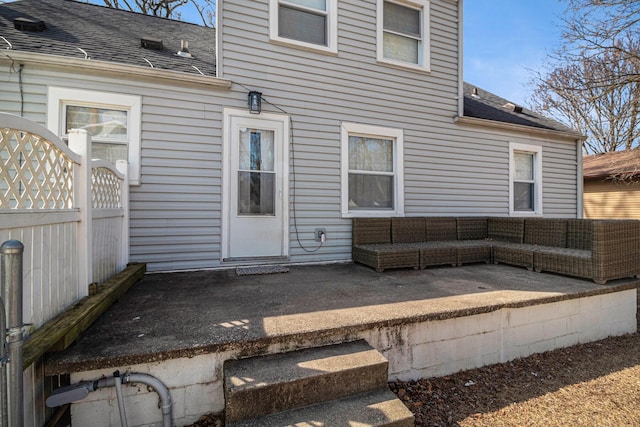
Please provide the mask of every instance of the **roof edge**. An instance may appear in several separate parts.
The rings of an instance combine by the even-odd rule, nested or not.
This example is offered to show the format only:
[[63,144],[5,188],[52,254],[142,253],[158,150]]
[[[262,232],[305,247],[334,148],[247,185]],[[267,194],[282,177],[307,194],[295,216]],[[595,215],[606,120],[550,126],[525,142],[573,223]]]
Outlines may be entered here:
[[190,74],[183,72],[110,62],[106,61],[71,58],[61,56],[11,50],[0,51],[0,60],[4,59],[39,65],[50,66],[67,67],[71,66],[75,68],[108,74],[128,75],[132,76],[150,78],[157,78],[176,82],[201,84],[213,87],[230,89],[232,81],[211,76]]
[[553,136],[573,140],[578,140],[582,141],[586,140],[586,136],[578,132],[568,132],[523,125],[507,123],[498,121],[465,116],[456,116],[454,119],[454,123],[464,124],[478,126],[508,130],[522,132],[520,131],[525,131],[539,135],[546,136]]

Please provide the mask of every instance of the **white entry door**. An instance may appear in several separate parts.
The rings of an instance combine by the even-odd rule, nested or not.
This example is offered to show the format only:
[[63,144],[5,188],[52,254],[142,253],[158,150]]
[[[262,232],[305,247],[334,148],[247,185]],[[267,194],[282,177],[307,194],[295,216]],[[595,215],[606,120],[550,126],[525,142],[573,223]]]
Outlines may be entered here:
[[283,258],[288,256],[288,176],[288,118],[284,116],[266,114],[252,115],[245,111],[235,110],[225,110],[225,172],[224,176],[225,204],[224,227],[227,232],[223,234],[223,260],[230,261],[254,258]]

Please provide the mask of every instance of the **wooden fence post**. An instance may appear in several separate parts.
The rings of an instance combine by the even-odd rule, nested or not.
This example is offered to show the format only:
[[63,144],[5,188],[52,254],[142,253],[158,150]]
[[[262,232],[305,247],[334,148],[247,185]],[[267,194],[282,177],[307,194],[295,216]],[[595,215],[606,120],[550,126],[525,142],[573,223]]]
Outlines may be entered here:
[[68,135],[68,144],[70,149],[81,156],[81,160],[74,174],[74,208],[78,208],[80,212],[80,221],[78,227],[77,243],[79,275],[78,286],[78,299],[88,295],[88,285],[93,282],[93,271],[92,264],[93,260],[92,251],[92,208],[91,185],[91,137],[86,130],[78,129],[72,129]]

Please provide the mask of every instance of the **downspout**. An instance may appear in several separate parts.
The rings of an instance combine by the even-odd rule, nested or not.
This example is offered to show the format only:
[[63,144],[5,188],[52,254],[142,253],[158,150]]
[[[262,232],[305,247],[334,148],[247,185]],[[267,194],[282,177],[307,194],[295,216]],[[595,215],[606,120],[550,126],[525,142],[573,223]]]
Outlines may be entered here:
[[9,426],[22,426],[24,421],[23,394],[23,359],[22,354],[23,340],[22,275],[22,261],[24,246],[19,240],[8,240],[0,246],[1,266],[1,280],[3,299],[7,306],[6,311],[8,315],[6,323],[8,327],[7,338],[9,356],[8,383],[8,406]]
[[584,188],[583,165],[583,158],[582,154],[583,144],[583,140],[581,139],[576,140],[577,154],[577,170],[576,183],[577,193],[576,197],[577,209],[577,213],[576,217],[580,219],[583,218],[584,206],[583,207],[584,199]]
[[458,72],[458,117],[464,117],[464,94],[463,90],[464,82],[463,50],[464,46],[463,39],[464,34],[463,27],[463,0],[458,0]]

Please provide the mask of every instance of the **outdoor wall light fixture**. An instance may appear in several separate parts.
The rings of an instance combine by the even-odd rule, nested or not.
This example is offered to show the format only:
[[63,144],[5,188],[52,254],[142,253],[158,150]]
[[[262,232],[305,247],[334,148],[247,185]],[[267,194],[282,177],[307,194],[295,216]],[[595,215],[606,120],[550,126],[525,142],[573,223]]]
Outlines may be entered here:
[[259,114],[261,111],[261,93],[256,91],[250,91],[248,95],[248,102],[250,113],[255,114]]

